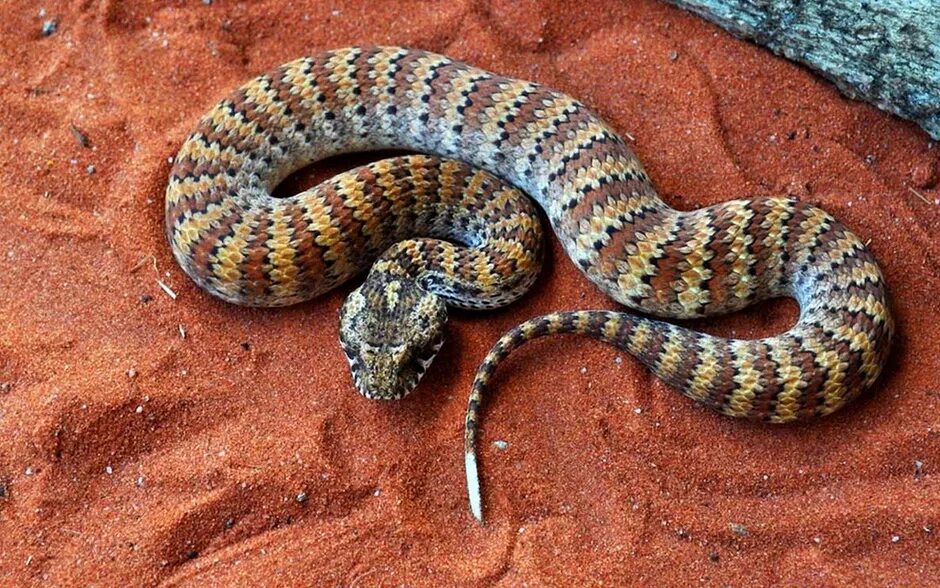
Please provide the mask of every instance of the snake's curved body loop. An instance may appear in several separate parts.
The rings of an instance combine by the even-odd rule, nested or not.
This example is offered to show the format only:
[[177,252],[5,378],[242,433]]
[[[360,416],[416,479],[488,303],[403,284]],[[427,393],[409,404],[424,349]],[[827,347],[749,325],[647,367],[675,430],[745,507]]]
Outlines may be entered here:
[[[346,48],[290,62],[248,83],[206,115],[176,157],[167,193],[167,233],[178,262],[197,283],[223,299],[242,304],[275,306],[307,300],[358,273],[397,241],[418,235],[425,238],[388,253],[344,306],[340,333],[361,392],[397,397],[411,389],[437,347],[445,313],[437,298],[451,305],[486,308],[510,302],[529,286],[538,268],[538,224],[514,189],[524,191],[540,205],[569,256],[591,281],[624,306],[660,318],[689,318],[732,312],[769,297],[794,296],[802,309],[797,324],[786,333],[758,340],[729,340],[628,313],[583,310],[534,318],[506,334],[488,354],[474,382],[467,415],[465,447],[473,513],[481,518],[474,442],[482,394],[498,362],[527,339],[554,333],[584,333],[629,351],[681,393],[728,415],[783,422],[829,414],[849,402],[878,377],[894,333],[883,277],[872,255],[856,236],[824,211],[788,198],[736,200],[693,211],[674,211],[658,197],[636,156],[614,131],[574,98],[529,82],[503,77],[431,53],[394,47]],[[482,188],[469,179],[480,171],[434,158],[387,161],[351,173],[289,199],[272,199],[269,192],[291,171],[331,154],[389,148],[405,149],[452,158],[493,174]],[[388,342],[376,336],[393,318],[399,326]],[[454,239],[470,247],[455,247],[440,239]],[[442,186],[451,199],[430,194]],[[448,201],[444,206],[425,206],[436,199]]]

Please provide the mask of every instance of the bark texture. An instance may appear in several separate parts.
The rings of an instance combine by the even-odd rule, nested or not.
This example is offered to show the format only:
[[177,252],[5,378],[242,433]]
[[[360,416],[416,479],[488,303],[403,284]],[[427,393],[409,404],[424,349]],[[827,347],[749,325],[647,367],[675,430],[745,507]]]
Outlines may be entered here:
[[802,63],[833,81],[842,92],[851,97],[868,101],[880,108],[916,122],[934,139],[940,139],[940,0],[831,0],[811,1],[789,0],[668,0],[674,4],[708,19],[737,36],[754,41],[789,59]]

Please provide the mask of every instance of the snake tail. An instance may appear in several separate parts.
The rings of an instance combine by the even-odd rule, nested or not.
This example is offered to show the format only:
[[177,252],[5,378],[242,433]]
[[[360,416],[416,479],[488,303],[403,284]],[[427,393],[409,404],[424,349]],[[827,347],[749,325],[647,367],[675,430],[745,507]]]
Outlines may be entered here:
[[[631,354],[668,385],[688,397],[725,415],[782,423],[808,419],[832,413],[853,400],[878,377],[884,359],[881,345],[874,344],[864,335],[846,328],[832,330],[815,328],[816,314],[825,313],[825,307],[804,308],[798,324],[785,334],[754,340],[729,339],[706,334],[673,324],[624,312],[593,310],[558,312],[531,319],[510,330],[495,343],[478,369],[473,382],[465,421],[465,466],[468,497],[472,515],[482,523],[482,499],[477,461],[477,437],[483,398],[497,368],[512,352],[528,342],[545,336],[567,334],[586,335]],[[893,328],[891,320],[885,321],[876,296],[854,296],[851,306],[860,310],[849,324],[871,321],[876,338],[891,338]],[[867,285],[867,278],[860,278],[861,282],[847,287],[857,295]]]

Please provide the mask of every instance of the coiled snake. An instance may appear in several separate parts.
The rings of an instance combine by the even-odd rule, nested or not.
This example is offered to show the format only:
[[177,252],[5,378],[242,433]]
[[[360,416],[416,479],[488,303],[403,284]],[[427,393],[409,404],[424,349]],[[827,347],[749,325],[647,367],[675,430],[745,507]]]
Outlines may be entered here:
[[[394,47],[345,48],[287,63],[247,83],[204,115],[175,158],[166,194],[166,232],[177,262],[198,285],[226,301],[250,306],[282,306],[310,299],[371,267],[364,284],[350,294],[340,312],[340,336],[357,389],[369,398],[399,398],[415,387],[441,345],[447,307],[490,308],[507,304],[525,293],[540,267],[541,228],[529,195],[542,207],[566,252],[583,273],[613,299],[645,315],[680,319],[728,313],[770,297],[793,296],[801,307],[798,323],[785,333],[757,340],[735,340],[712,336],[636,314],[605,311],[561,312],[529,320],[503,336],[487,355],[474,380],[466,420],[465,451],[471,510],[482,521],[475,448],[481,398],[498,363],[525,341],[555,333],[585,334],[630,352],[674,389],[724,414],[779,423],[829,414],[855,398],[879,376],[894,332],[882,275],[872,255],[855,235],[824,211],[788,198],[736,200],[693,211],[675,211],[659,199],[638,159],[615,132],[575,99],[533,83],[498,76],[432,53]],[[289,198],[272,198],[272,189],[291,172],[332,154],[392,148],[432,154],[387,159],[345,173]]]

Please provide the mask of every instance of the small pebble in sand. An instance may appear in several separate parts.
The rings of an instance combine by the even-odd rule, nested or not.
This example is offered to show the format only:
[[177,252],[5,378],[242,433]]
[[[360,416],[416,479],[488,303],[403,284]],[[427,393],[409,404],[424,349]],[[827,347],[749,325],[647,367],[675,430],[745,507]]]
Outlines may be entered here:
[[126,370],[126,376],[129,378],[135,378],[137,375],[137,371],[133,368],[131,368]]
[[915,166],[911,171],[911,181],[917,188],[926,189],[931,189],[935,188],[940,180],[940,166],[933,161],[928,161]]
[[58,25],[58,19],[50,19],[43,22],[41,29],[41,33],[43,37],[48,37],[52,35],[57,31]]
[[86,173],[90,175],[94,174],[96,171],[96,166],[92,164],[91,164],[86,167]]
[[6,499],[8,496],[8,490],[7,486],[4,482],[0,481],[0,499]]
[[670,61],[675,61],[679,58],[679,54],[678,52],[673,50],[674,51],[670,51],[669,56]]
[[616,356],[614,359],[614,363],[617,365],[621,365],[623,362],[623,358],[620,356]]
[[921,460],[917,460],[915,459],[913,463],[914,465],[914,476],[915,480],[920,480],[923,476],[923,470],[924,462]]
[[732,532],[735,534],[743,537],[748,535],[749,533],[747,529],[744,525],[737,523],[732,522],[728,524]]
[[109,475],[113,474],[113,468],[109,465],[108,464],[105,468],[105,472]]
[[902,536],[894,534],[896,535],[892,535],[891,540],[892,543],[897,543],[901,541],[901,537]]
[[9,392],[11,388],[11,384],[8,382],[0,382],[0,393],[7,393]]
[[498,440],[493,442],[494,447],[499,450],[504,450],[508,449],[509,445],[509,443],[503,440]]
[[642,414],[642,408],[640,407],[635,407],[633,411],[636,415]]
[[142,405],[138,405],[135,409],[135,413],[138,414],[142,414],[143,410],[143,406]]
[[296,501],[301,504],[305,503],[308,499],[308,497],[307,493],[303,491],[296,495]]
[[677,536],[681,539],[688,539],[690,536],[688,532],[688,531],[683,528],[679,527],[676,531]]
[[711,552],[710,552],[708,557],[711,562],[716,563],[719,561],[720,557],[718,552],[717,551],[713,551]]
[[251,349],[251,345],[249,341],[242,341],[240,344],[241,348],[245,351],[249,351]]
[[224,522],[224,526],[226,530],[230,529],[234,527],[235,522],[234,518],[228,517]]
[[135,481],[135,486],[139,488],[143,488],[145,484],[145,478],[143,475],[139,475]]
[[24,475],[26,476],[30,476],[34,475],[34,470],[32,467],[28,466],[24,469]]
[[139,299],[141,303],[146,304],[152,301],[153,299],[154,298],[150,295],[148,294],[144,294],[139,297]]
[[586,374],[588,370],[587,371],[587,367],[581,367],[580,369],[580,373],[582,374]]

